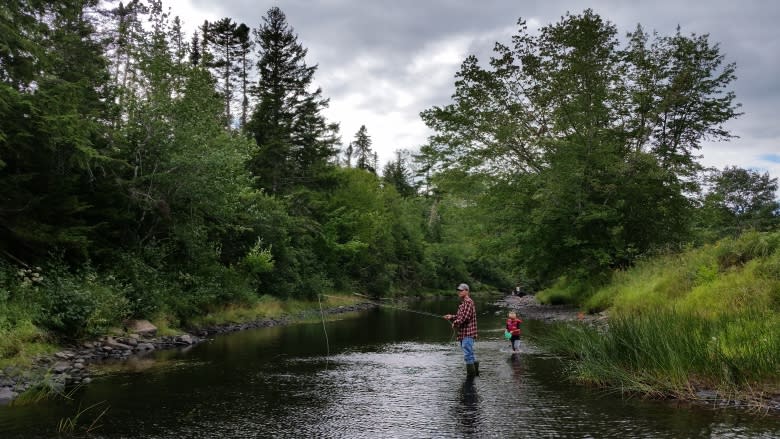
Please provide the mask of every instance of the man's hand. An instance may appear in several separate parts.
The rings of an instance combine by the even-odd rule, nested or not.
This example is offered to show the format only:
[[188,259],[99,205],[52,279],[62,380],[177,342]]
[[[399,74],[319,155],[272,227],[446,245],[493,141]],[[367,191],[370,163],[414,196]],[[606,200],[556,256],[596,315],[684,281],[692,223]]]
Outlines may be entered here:
[[447,314],[442,317],[447,320],[451,320],[453,317],[453,315],[451,314]]

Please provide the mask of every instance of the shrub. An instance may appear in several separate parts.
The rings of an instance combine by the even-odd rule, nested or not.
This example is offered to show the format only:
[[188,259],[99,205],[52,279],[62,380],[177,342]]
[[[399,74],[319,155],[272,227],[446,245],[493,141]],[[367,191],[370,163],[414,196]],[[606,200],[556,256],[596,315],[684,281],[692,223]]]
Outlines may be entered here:
[[72,274],[64,265],[55,262],[48,267],[43,282],[45,293],[44,307],[37,323],[57,331],[67,337],[80,337],[100,334],[110,327],[116,325],[130,313],[129,302],[124,296],[125,288],[111,277],[100,277],[89,265]]

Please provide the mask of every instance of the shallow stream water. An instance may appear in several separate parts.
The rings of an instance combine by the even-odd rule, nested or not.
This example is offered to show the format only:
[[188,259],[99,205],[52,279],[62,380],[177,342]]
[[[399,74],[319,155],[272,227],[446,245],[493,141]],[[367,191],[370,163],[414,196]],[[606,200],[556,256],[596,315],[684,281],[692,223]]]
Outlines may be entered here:
[[[460,350],[448,323],[441,318],[385,307],[331,317],[328,321],[258,329],[221,336],[186,350],[161,352],[120,365],[73,395],[71,401],[51,401],[23,407],[0,407],[0,438],[58,437],[58,424],[64,420],[74,420],[76,434],[81,436],[100,411],[108,409],[88,437],[103,438],[250,438],[281,437],[370,438],[552,437],[597,438],[780,438],[780,417],[733,409],[719,409],[636,399],[569,384],[562,377],[559,361],[525,342],[521,353],[513,355],[502,335],[504,312],[487,303],[478,303],[480,336],[475,348],[481,364],[479,378],[467,380]],[[413,308],[427,313],[442,314],[455,312],[457,301],[416,302]],[[544,331],[546,325],[531,321],[524,324],[526,332]]]

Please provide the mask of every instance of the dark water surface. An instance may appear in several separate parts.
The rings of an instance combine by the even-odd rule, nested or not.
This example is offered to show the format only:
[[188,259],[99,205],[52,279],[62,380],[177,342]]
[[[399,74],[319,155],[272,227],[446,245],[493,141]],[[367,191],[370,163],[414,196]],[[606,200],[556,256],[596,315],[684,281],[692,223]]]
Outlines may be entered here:
[[[99,378],[75,394],[71,402],[48,402],[26,407],[0,407],[0,438],[58,437],[57,426],[62,419],[73,418],[80,409],[99,403],[77,419],[76,433],[82,433],[99,411],[108,406],[100,428],[88,437],[111,438],[253,438],[277,437],[382,438],[499,437],[654,438],[780,438],[780,419],[739,410],[719,410],[632,399],[572,385],[562,380],[559,362],[526,343],[522,354],[512,356],[502,334],[504,314],[489,304],[478,304],[480,337],[475,349],[481,364],[481,377],[467,381],[460,351],[445,320],[386,307],[337,317],[325,324],[315,323],[260,329],[222,336],[184,351],[165,351],[125,365],[117,372]],[[433,301],[415,304],[415,309],[441,314],[455,311],[458,302]],[[545,325],[527,321],[526,331],[543,331]]]

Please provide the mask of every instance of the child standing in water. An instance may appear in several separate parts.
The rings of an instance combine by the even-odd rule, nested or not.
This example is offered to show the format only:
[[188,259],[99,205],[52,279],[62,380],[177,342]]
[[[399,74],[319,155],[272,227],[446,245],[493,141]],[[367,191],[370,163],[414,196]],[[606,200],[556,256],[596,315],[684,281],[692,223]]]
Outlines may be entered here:
[[508,313],[508,318],[506,324],[506,330],[510,332],[511,334],[510,342],[512,347],[513,352],[520,352],[520,342],[519,337],[521,333],[520,326],[522,320],[518,318],[515,312],[512,311]]

